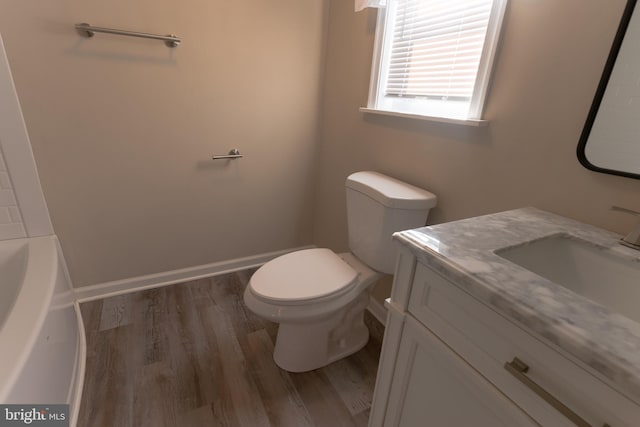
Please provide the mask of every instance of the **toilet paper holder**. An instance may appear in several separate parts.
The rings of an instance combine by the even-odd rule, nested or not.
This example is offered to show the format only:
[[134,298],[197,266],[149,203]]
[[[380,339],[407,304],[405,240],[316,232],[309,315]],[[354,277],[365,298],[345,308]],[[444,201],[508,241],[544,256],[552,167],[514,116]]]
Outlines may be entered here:
[[234,148],[229,151],[227,155],[213,155],[211,159],[216,160],[233,159],[242,158],[243,156],[237,148]]

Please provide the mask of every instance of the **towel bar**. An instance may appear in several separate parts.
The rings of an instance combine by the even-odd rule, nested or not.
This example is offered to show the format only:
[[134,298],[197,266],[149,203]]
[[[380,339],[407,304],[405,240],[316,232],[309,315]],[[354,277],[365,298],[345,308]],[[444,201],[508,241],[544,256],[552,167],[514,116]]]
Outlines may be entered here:
[[144,38],[155,39],[164,41],[166,46],[173,48],[173,47],[177,47],[181,40],[180,38],[174,35],[168,35],[164,36],[160,35],[130,31],[99,27],[93,26],[87,23],[79,23],[74,26],[76,30],[82,37],[93,37],[96,32],[106,33],[120,35]]

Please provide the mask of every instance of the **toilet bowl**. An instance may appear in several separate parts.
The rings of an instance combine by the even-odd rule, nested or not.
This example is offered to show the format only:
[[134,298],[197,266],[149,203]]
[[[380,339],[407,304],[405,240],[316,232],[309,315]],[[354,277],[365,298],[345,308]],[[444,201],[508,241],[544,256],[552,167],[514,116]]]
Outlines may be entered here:
[[244,302],[252,312],[279,325],[274,354],[275,363],[286,371],[301,372],[317,369],[356,352],[367,343],[369,334],[362,318],[369,301],[369,287],[384,274],[394,273],[395,253],[391,237],[393,232],[424,225],[429,211],[436,203],[436,197],[429,192],[375,172],[357,172],[347,177],[347,203],[350,252],[338,254],[326,248],[307,249],[286,254],[268,262],[258,269],[251,278],[244,294]]
[[[274,352],[274,359],[277,365],[290,372],[302,372],[316,369],[355,352],[362,348],[368,341],[368,330],[363,322],[362,317],[369,300],[366,289],[382,275],[369,268],[349,253],[337,254],[327,249],[320,248],[299,251],[284,255],[266,264],[253,275],[244,295],[244,301],[250,310],[261,317],[280,324]],[[292,274],[286,278],[280,275],[288,273]]]

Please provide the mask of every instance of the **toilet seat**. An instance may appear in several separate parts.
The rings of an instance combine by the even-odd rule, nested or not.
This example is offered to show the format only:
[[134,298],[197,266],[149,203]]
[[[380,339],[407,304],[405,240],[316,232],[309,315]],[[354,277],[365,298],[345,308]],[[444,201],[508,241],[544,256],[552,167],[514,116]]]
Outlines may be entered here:
[[288,305],[303,304],[336,296],[345,293],[354,286],[357,281],[358,272],[331,250],[324,248],[317,248],[293,252],[279,257],[267,263],[257,270],[250,280],[249,287],[255,297],[266,302]]

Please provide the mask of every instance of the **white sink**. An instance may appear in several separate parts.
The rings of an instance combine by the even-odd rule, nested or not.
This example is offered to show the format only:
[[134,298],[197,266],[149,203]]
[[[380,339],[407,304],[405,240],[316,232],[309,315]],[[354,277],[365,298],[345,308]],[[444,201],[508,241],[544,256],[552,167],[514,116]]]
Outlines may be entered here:
[[566,234],[558,234],[516,246],[497,250],[496,254],[548,280],[564,287],[631,319],[640,322],[640,252],[636,258],[632,255],[627,258],[613,254],[608,250]]

